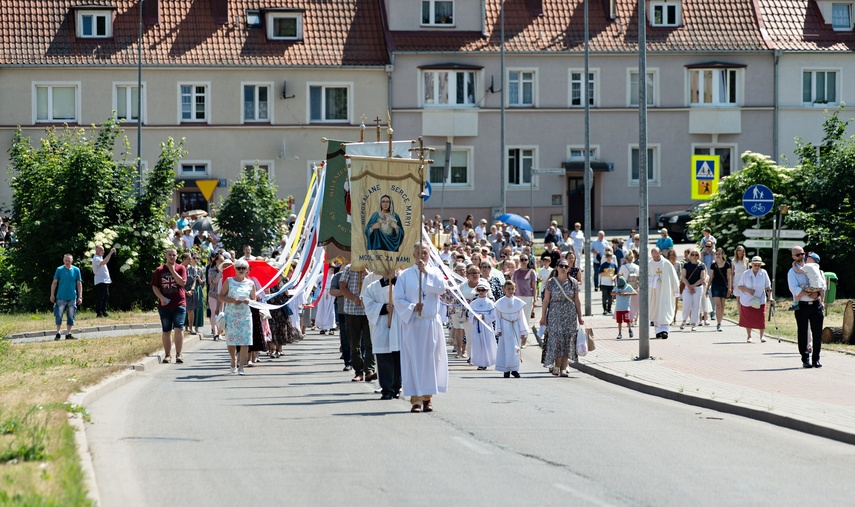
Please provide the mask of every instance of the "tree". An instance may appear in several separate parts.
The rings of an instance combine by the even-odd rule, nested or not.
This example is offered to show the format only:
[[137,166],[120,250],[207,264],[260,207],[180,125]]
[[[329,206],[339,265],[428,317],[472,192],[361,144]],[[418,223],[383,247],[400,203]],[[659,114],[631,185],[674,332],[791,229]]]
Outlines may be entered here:
[[[119,249],[116,259],[110,263],[113,286],[111,304],[119,308],[152,301],[151,297],[143,299],[138,286],[144,281],[146,289],[149,281],[141,270],[152,270],[150,259],[162,257],[166,206],[176,185],[173,169],[183,151],[171,141],[162,145],[161,158],[145,184],[145,195],[139,200],[133,191],[136,166],[127,162],[128,142],[124,140],[124,150],[118,161],[113,152],[117,140],[123,133],[117,120],[109,119],[99,127],[93,126],[90,139],[85,129],[67,127],[59,131],[50,127],[37,147],[18,128],[11,148],[13,205],[19,244],[11,253],[22,310],[44,309],[49,306],[49,291],[54,272],[65,253],[71,253],[83,271],[91,273],[91,257],[96,242]],[[92,291],[92,282],[84,284],[84,291]]]
[[274,245],[279,239],[281,225],[286,216],[286,207],[283,201],[276,198],[276,186],[269,182],[267,173],[256,166],[245,169],[233,184],[229,194],[216,209],[216,221],[221,233],[224,248],[240,251],[244,245],[250,245],[255,253]]

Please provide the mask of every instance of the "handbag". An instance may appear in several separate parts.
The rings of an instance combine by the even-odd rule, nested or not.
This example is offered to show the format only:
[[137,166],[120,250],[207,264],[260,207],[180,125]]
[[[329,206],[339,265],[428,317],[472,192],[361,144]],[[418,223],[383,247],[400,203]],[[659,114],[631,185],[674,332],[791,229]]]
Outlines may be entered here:
[[581,357],[587,355],[588,351],[588,340],[586,332],[584,329],[579,329],[577,332],[576,349],[577,355]]
[[753,296],[749,304],[749,306],[755,309],[757,309],[761,308],[762,304],[761,300],[759,297]]
[[588,351],[594,351],[596,348],[594,340],[594,332],[592,328],[586,328],[585,331],[586,336],[587,340],[587,345]]

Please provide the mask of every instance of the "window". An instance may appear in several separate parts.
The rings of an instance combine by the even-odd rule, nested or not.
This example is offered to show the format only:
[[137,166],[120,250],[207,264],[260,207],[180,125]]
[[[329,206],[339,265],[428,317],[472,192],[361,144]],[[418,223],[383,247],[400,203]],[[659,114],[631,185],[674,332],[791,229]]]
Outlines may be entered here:
[[259,10],[246,10],[246,23],[248,28],[261,28],[261,16]]
[[834,105],[838,102],[837,97],[837,81],[838,71],[805,70],[803,73],[803,103],[807,105],[817,104],[818,105]]
[[693,155],[718,155],[720,158],[720,177],[729,176],[732,172],[732,166],[733,154],[736,150],[736,146],[694,146],[693,151]]
[[508,150],[508,185],[523,185],[530,186],[532,183],[532,170],[534,163],[535,150],[530,148],[513,148]]
[[704,105],[725,106],[738,104],[738,81],[739,69],[730,68],[728,69],[690,69],[690,104],[695,105]]
[[508,75],[508,102],[509,106],[534,106],[535,77],[535,71],[511,70]]
[[681,5],[678,1],[677,3],[651,2],[651,13],[652,17],[651,21],[651,25],[660,27],[679,26],[680,22]]
[[34,96],[35,100],[35,122],[52,122],[56,121],[67,122],[78,122],[79,99],[78,92],[80,85],[76,83],[59,83],[55,84],[35,84]]
[[207,176],[208,172],[209,162],[203,161],[188,161],[186,162],[182,162],[181,167],[180,177],[185,178],[192,178],[200,176]]
[[309,85],[309,92],[310,122],[321,122],[348,121],[350,117],[349,102],[350,85]]
[[274,176],[273,171],[273,161],[269,160],[245,160],[241,162],[241,166],[243,170],[254,167],[257,165],[258,169],[266,174],[270,182],[273,183]]
[[445,26],[454,25],[454,2],[449,0],[422,0],[422,8],[421,25],[441,25]]
[[[628,101],[629,105],[637,107],[639,103],[639,72],[636,70],[630,70],[629,83],[629,97]],[[655,106],[656,104],[655,86],[656,82],[656,71],[647,71],[646,92],[646,102],[648,106]]]
[[[139,104],[140,106],[139,88],[136,84],[122,83],[116,83],[114,89],[114,107],[117,119],[139,122],[140,116]],[[145,109],[145,104],[143,99],[143,112]]]
[[242,102],[243,113],[242,117],[245,122],[253,122],[257,121],[266,122],[271,120],[270,116],[269,107],[270,92],[272,88],[272,84],[243,84],[243,104]]
[[[648,146],[647,153],[647,175],[649,184],[658,184],[658,159],[657,155],[658,147],[654,146]],[[635,186],[639,184],[639,148],[636,146],[632,146],[630,156],[630,185]]]
[[77,11],[77,37],[82,38],[108,38],[112,36],[112,11]]
[[832,29],[839,31],[852,31],[851,12],[851,4],[834,3],[836,4],[832,4]]
[[587,99],[590,106],[595,106],[596,102],[596,77],[597,73],[593,71],[589,71],[589,76],[588,89],[586,94],[583,92],[584,88],[584,71],[570,69],[570,107],[580,107],[584,106],[584,95],[587,95]]
[[423,75],[423,89],[424,105],[441,107],[454,106],[475,106],[475,100],[476,77],[475,71],[433,70],[424,70]]
[[433,185],[470,186],[470,178],[469,174],[470,158],[471,151],[467,149],[452,149],[450,157],[450,167],[449,171],[445,172],[445,150],[438,149],[431,156],[434,162],[429,169],[429,182]]
[[180,93],[180,121],[185,122],[207,122],[209,117],[208,108],[208,91],[209,85],[200,83],[199,84],[187,83],[179,85]]
[[[568,149],[568,159],[574,161],[585,161],[585,151],[584,146],[569,146]],[[593,161],[598,160],[598,147],[592,146],[590,148],[590,160]]]
[[273,40],[302,40],[303,14],[298,12],[272,12],[267,14],[267,31],[268,39]]

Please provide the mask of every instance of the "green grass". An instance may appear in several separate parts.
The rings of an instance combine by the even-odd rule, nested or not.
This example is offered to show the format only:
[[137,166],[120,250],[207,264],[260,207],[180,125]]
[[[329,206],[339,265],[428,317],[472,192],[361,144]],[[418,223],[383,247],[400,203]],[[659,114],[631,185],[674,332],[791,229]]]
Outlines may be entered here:
[[[2,314],[0,326],[0,339],[15,334],[29,332],[51,330],[55,329],[55,318],[51,312],[36,313]],[[89,309],[79,310],[76,316],[74,328],[80,328],[109,325],[148,323],[158,323],[159,321],[156,311],[150,312],[135,310],[123,312],[111,311],[109,318],[96,318],[95,312]],[[65,330],[65,320],[63,320],[62,329]]]

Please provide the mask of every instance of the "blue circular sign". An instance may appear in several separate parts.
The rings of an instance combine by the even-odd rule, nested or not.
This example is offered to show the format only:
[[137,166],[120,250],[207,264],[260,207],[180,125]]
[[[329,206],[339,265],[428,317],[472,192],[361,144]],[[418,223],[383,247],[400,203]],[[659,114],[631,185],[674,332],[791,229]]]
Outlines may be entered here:
[[427,181],[425,181],[425,184],[423,200],[426,201],[429,199],[432,193],[432,188],[431,184]]
[[761,217],[772,211],[774,207],[774,197],[771,189],[763,185],[757,184],[749,187],[745,192],[743,196],[743,206],[747,213],[756,217]]

